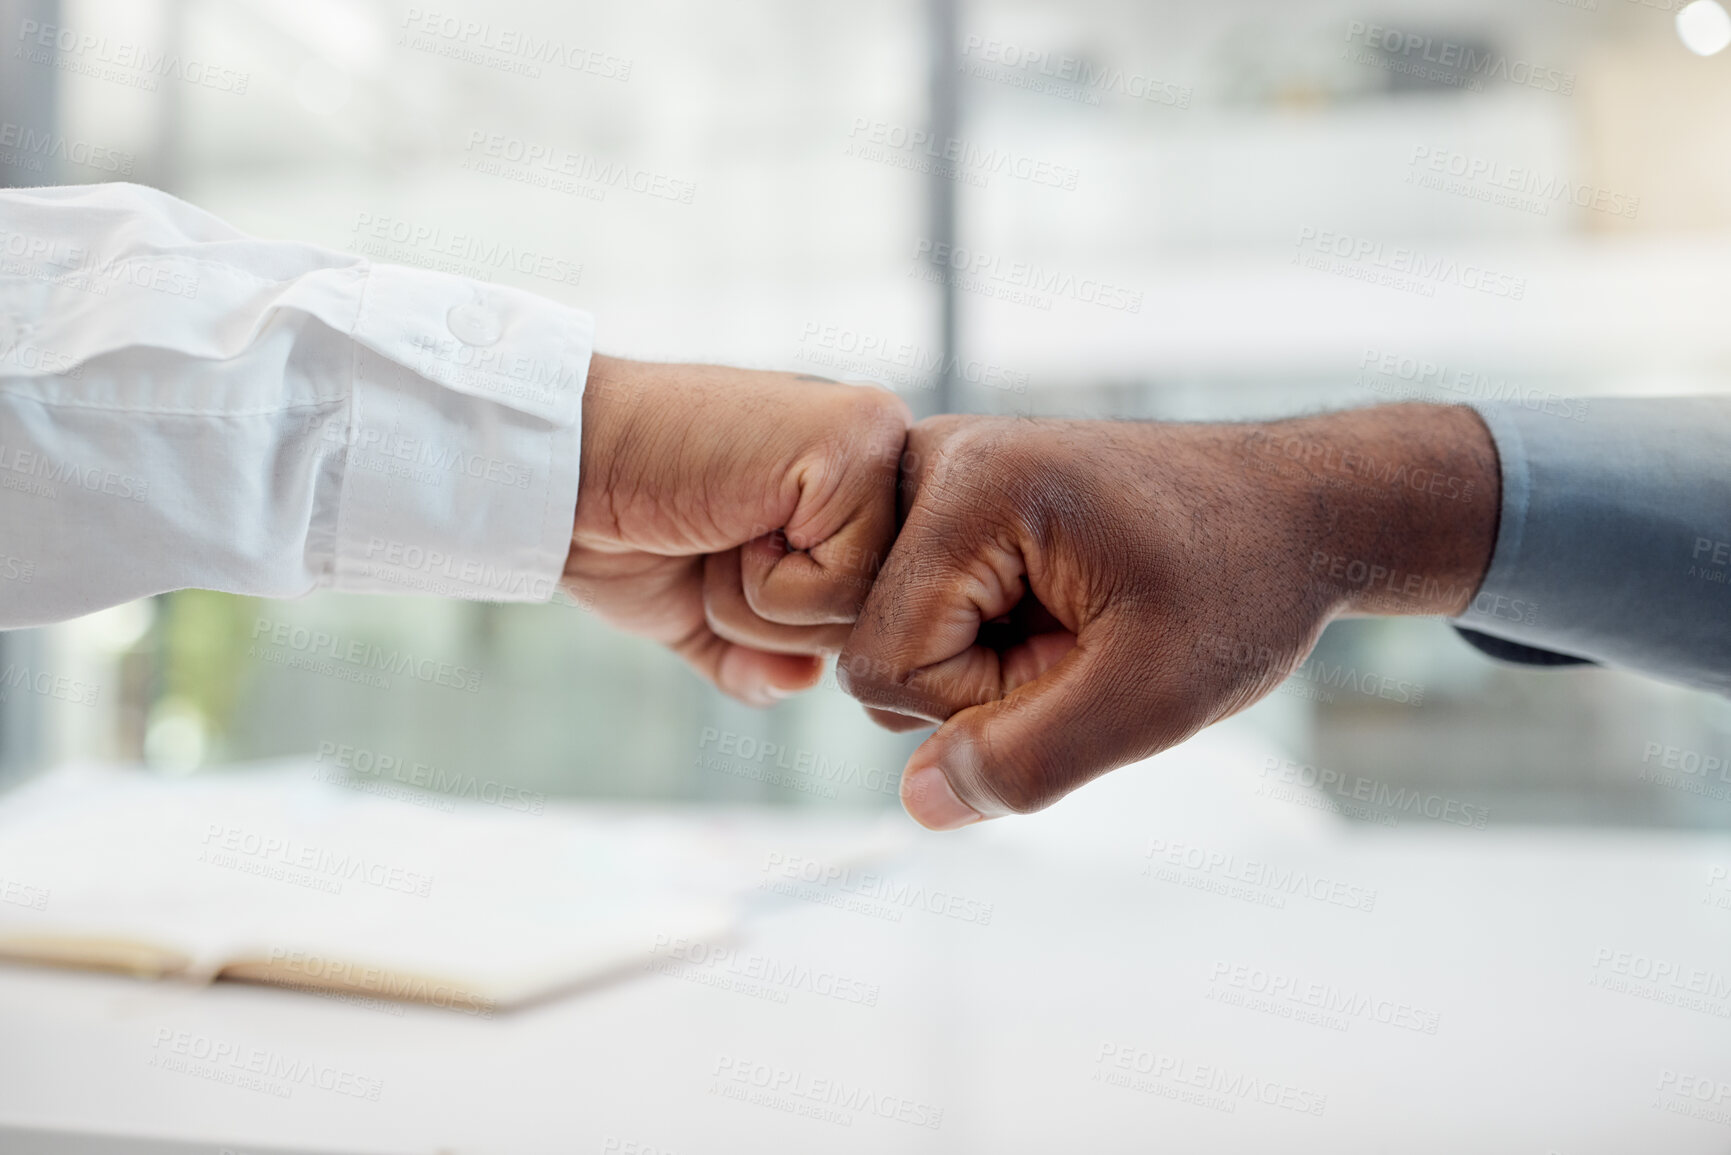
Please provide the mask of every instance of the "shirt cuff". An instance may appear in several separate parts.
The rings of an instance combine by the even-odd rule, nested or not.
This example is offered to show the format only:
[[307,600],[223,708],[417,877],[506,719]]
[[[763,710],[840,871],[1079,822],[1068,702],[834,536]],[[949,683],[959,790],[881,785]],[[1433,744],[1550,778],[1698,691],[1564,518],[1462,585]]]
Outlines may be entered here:
[[556,590],[571,544],[579,471],[582,399],[593,349],[593,322],[589,316],[526,292],[424,270],[371,266],[352,334],[351,403],[345,418],[324,432],[341,462],[341,497],[334,542],[308,546],[333,558],[328,586],[343,591],[422,594],[492,601],[546,601]]
[[1457,625],[1521,645],[1637,670],[1719,693],[1731,692],[1731,586],[1727,582],[1731,527],[1731,398],[1689,397],[1653,399],[1594,399],[1565,414],[1507,406],[1478,406],[1494,440],[1501,463],[1502,502],[1497,544],[1483,584]]

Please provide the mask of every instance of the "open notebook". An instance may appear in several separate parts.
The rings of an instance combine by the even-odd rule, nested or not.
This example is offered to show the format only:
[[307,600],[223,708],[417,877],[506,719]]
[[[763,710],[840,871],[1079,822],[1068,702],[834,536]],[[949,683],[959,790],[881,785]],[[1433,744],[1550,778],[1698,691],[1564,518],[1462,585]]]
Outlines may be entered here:
[[0,798],[0,957],[199,981],[232,978],[430,1003],[478,1015],[636,968],[676,939],[715,942],[734,928],[742,899],[765,882],[767,863],[788,860],[856,863],[891,852],[902,836],[897,824],[870,819],[813,819],[794,812],[665,810],[551,803],[540,813],[395,789],[383,794],[327,780],[328,767],[301,759],[172,780],[134,769],[77,767],[59,769]]

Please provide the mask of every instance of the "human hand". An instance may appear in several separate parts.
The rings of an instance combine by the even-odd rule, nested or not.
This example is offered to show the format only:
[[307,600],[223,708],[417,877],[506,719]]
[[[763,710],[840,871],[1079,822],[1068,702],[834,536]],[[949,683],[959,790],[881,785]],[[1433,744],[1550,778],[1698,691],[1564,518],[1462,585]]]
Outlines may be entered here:
[[1501,491],[1494,445],[1476,413],[1456,407],[1401,405],[1262,425],[1034,421],[949,417],[924,421],[910,432],[903,489],[906,520],[837,666],[838,678],[880,721],[899,729],[943,723],[914,753],[903,776],[902,799],[913,817],[936,830],[1043,808],[1093,777],[1166,748],[1267,695],[1304,660],[1330,618],[1351,613],[1458,614],[1478,588],[1494,545]]
[[895,533],[897,478],[910,412],[892,393],[798,376],[701,365],[648,364],[596,356],[584,397],[579,492],[564,586],[616,625],[665,643],[726,692],[750,704],[765,705],[818,681],[823,655],[840,649]]

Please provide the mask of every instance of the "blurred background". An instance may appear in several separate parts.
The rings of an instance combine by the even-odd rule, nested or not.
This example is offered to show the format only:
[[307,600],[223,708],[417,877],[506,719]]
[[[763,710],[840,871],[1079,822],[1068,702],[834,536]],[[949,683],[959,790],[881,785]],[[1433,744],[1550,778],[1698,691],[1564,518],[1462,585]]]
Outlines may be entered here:
[[[1230,3],[979,0],[800,0],[393,4],[335,0],[0,0],[0,184],[29,185],[129,179],[172,191],[252,232],[513,284],[593,312],[604,353],[794,369],[894,388],[917,410],[1194,419],[1278,415],[1412,397],[1526,404],[1567,420],[1602,394],[1718,392],[1731,383],[1731,150],[1731,63],[1710,1],[1681,22],[1669,0],[1236,0]],[[555,796],[760,801],[815,808],[888,808],[910,740],[880,734],[832,683],[764,714],[728,703],[656,646],[614,633],[581,609],[325,595],[285,604],[188,591],[0,639],[0,665],[50,669],[96,689],[73,703],[15,691],[0,706],[0,783],[73,759],[128,760],[177,776],[261,757],[352,748],[356,774],[390,758]],[[1494,665],[1435,620],[1337,623],[1306,670],[1240,720],[1308,762],[1485,806],[1491,822],[1731,827],[1731,783],[1689,773],[1656,778],[1661,749],[1731,754],[1731,705],[1709,696],[1610,671],[1533,672]],[[258,639],[283,621],[402,647],[483,672],[477,692],[404,681],[382,690],[286,666]],[[1494,280],[1419,275],[1376,283],[1397,249],[1495,272]],[[724,734],[732,752],[768,742],[856,772],[812,775],[749,757],[716,758]],[[578,158],[564,178],[510,159],[538,146]],[[47,48],[27,28],[74,29]]]

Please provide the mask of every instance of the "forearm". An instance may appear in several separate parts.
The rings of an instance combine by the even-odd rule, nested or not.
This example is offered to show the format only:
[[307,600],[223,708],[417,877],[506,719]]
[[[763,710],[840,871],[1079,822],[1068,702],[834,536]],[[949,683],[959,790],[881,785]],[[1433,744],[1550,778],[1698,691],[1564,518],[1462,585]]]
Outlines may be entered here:
[[1305,549],[1304,571],[1338,614],[1455,616],[1466,610],[1483,579],[1496,543],[1501,487],[1496,449],[1483,420],[1465,407],[1402,404],[1254,425],[1245,436],[1243,462],[1285,493],[1285,513],[1294,522],[1296,548]]

